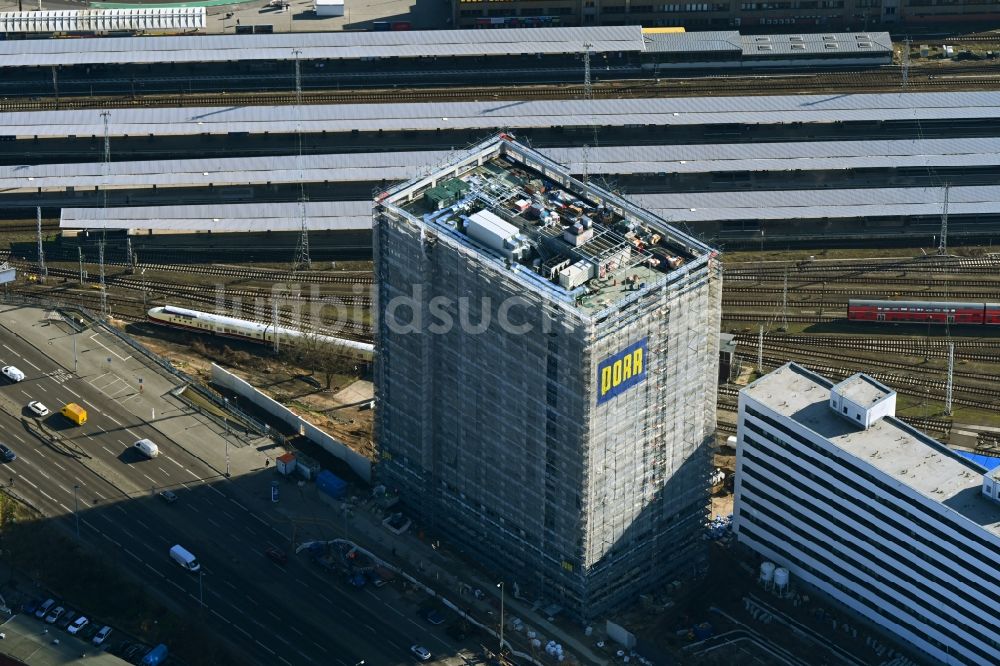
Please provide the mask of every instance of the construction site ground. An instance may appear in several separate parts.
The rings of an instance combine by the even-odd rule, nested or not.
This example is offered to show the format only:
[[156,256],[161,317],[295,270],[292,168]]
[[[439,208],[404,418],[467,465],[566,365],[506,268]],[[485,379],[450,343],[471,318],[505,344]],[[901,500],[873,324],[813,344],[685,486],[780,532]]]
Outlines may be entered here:
[[152,335],[144,326],[130,325],[125,330],[152,351],[167,359],[176,367],[207,384],[211,383],[211,363],[216,363],[243,379],[276,401],[290,408],[305,419],[361,454],[372,457],[372,411],[365,403],[373,398],[373,387],[370,381],[357,375],[338,374],[333,376],[329,391],[325,387],[325,375],[297,366],[280,357],[275,357],[270,350],[261,346],[235,341],[215,341],[181,332],[165,331],[159,328]]

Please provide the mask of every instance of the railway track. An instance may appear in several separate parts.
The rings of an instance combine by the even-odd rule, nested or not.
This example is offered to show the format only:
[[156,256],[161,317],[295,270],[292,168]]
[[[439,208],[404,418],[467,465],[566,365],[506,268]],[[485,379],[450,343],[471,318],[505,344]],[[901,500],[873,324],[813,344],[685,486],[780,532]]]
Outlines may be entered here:
[[[810,349],[806,350],[796,346],[790,346],[765,342],[762,348],[787,356],[789,360],[796,360],[795,356],[806,356],[854,364],[855,366],[866,364],[867,360],[823,350]],[[890,368],[907,372],[939,375],[944,371],[938,368],[929,368],[880,358],[875,362],[879,368]],[[996,384],[1000,379],[1000,375],[993,373],[980,373],[957,370],[952,374],[956,380],[963,379],[973,381],[987,382]],[[979,395],[994,396],[1000,399],[1000,390],[960,384],[956,382],[953,389]],[[994,357],[994,362],[1000,361],[1000,358]]]
[[[298,313],[278,307],[278,325],[328,335],[332,334],[370,342],[374,334],[368,325],[358,322],[340,319],[330,320],[308,313]],[[247,304],[238,299],[227,298],[220,301],[215,295],[186,292],[182,294],[173,293],[168,296],[193,302],[193,307],[206,311],[214,311],[219,308],[242,318],[271,323],[272,314],[269,308],[258,317],[252,316],[255,311],[244,308]],[[62,289],[39,290],[35,288],[17,287],[12,292],[36,299],[56,300],[84,306],[93,311],[101,311],[101,294],[94,291],[73,291]],[[109,308],[113,310],[114,317],[128,321],[146,321],[146,310],[150,305],[142,297],[109,292],[107,298]]]
[[[902,86],[901,69],[887,66],[881,69],[846,72],[823,72],[812,75],[722,75],[698,77],[673,77],[663,74],[655,80],[617,81],[593,85],[593,96],[598,99],[699,96],[716,94],[737,95],[770,95],[783,92],[800,93],[812,91],[834,93],[899,91]],[[231,93],[99,96],[47,98],[7,98],[0,101],[0,111],[35,111],[61,109],[107,109],[205,106],[236,106],[291,105],[299,103],[295,92],[266,92],[252,91]],[[344,104],[461,101],[480,101],[496,99],[578,99],[583,97],[585,87],[575,84],[476,88],[453,88],[302,91],[301,104]],[[984,68],[975,66],[956,67],[946,69],[910,67],[907,89],[915,90],[958,90],[995,88],[999,82],[996,77],[981,74]],[[939,77],[943,75],[963,75],[961,79]]]
[[[827,287],[817,288],[815,284],[789,286],[789,295],[807,295],[828,296],[841,295],[851,298],[873,299],[904,298],[908,300],[922,300],[927,298],[950,299],[973,299],[983,301],[1000,298],[1000,281],[983,281],[984,291],[938,290],[916,291],[907,291],[891,289],[874,290],[870,289],[838,288]],[[784,290],[782,286],[766,286],[724,285],[725,293],[748,294],[764,293],[781,294]],[[839,303],[845,306],[847,298]]]
[[[919,356],[939,358],[946,358],[948,354],[945,342],[929,343],[924,340],[884,340],[868,338],[863,339],[829,336],[784,336],[764,335],[765,344],[781,345],[801,350],[817,346],[827,349],[841,349],[878,354],[896,354],[906,356]],[[956,352],[956,358],[972,361],[1000,364],[1000,338],[995,341],[952,339]],[[736,341],[754,349],[758,344],[758,336],[750,334],[736,334]],[[990,351],[971,351],[969,350],[992,350]]]
[[[166,264],[138,263],[133,268],[171,273],[209,275],[269,283],[370,285],[375,283],[372,274],[368,272],[347,272],[343,274],[327,272],[287,271],[276,269],[243,268],[239,267],[210,265]],[[10,260],[11,264],[26,272],[37,274],[37,265],[33,262],[18,260]],[[58,269],[66,277],[78,278],[78,272],[73,270],[48,268],[51,275]],[[105,262],[105,266],[120,267],[133,267],[133,265],[125,262]]]
[[[780,309],[784,303],[780,300],[744,300],[728,299],[724,297],[722,303],[724,307],[779,308]],[[847,304],[845,300],[837,301],[798,301],[788,300],[787,305],[790,308],[803,307],[808,306],[812,307],[833,308],[843,309]],[[792,291],[793,296],[800,295]]]
[[842,314],[836,313],[829,316],[807,316],[797,315],[781,316],[772,312],[766,313],[738,313],[724,312],[722,315],[722,321],[739,322],[773,322],[779,320],[786,321],[789,323],[829,323],[846,320]]
[[[905,284],[913,284],[912,274],[930,273],[975,274],[997,275],[1000,270],[1000,261],[990,259],[941,262],[926,262],[858,263],[845,263],[834,266],[811,263],[802,263],[780,266],[760,266],[752,268],[730,268],[725,271],[725,280],[760,280],[764,279],[783,280],[787,274],[790,278],[794,275],[809,275],[811,279],[843,280],[848,277],[874,273],[901,272],[899,278],[909,277]],[[984,286],[988,280],[976,281]]]
[[[188,285],[138,279],[122,275],[106,276],[105,282],[108,287],[116,286],[140,292],[158,292],[166,295],[181,296],[204,302],[214,302],[224,299],[234,303],[236,299],[247,298],[253,303],[266,302],[287,302],[291,301],[323,305],[331,307],[348,306],[367,308],[371,307],[371,299],[364,296],[354,296],[338,294],[316,294],[285,290],[278,292],[255,289],[241,289],[221,288],[220,284],[213,288],[203,285]],[[48,271],[49,276],[67,278],[76,282],[79,277],[78,271],[52,267]],[[91,284],[99,284],[99,277],[90,274],[84,279]],[[37,275],[37,267],[21,268],[29,274]]]

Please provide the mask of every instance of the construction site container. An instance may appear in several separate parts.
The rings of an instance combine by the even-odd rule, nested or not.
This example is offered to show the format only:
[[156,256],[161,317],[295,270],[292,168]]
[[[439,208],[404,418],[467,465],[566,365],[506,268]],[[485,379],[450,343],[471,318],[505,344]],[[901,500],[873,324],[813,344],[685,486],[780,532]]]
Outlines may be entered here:
[[323,470],[316,478],[316,483],[318,490],[336,499],[341,499],[347,494],[347,484],[348,483],[328,470]]

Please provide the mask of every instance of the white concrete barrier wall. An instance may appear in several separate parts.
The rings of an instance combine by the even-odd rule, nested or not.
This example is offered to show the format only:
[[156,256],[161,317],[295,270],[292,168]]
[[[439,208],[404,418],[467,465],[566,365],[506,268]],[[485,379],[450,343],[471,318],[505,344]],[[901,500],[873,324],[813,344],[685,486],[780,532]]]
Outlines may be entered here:
[[259,391],[250,384],[215,364],[212,364],[212,382],[234,392],[294,429],[304,433],[306,437],[346,463],[356,475],[367,483],[371,482],[371,461],[312,424],[306,421],[284,406]]

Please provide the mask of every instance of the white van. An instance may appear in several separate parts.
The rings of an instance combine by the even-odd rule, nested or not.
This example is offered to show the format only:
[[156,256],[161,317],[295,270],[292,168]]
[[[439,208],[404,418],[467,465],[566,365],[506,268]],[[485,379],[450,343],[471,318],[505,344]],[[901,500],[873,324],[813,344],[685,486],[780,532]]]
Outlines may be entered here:
[[151,459],[157,457],[159,452],[156,444],[148,439],[141,439],[134,443],[133,447],[143,455]]
[[14,382],[19,382],[25,380],[25,374],[15,366],[9,365],[11,366],[4,366],[0,371],[9,379]]
[[169,552],[171,558],[184,569],[192,572],[196,572],[200,570],[200,565],[194,555],[180,545],[174,545]]

